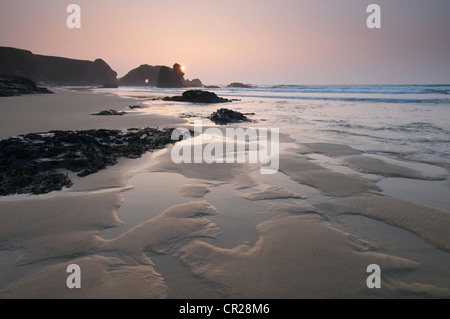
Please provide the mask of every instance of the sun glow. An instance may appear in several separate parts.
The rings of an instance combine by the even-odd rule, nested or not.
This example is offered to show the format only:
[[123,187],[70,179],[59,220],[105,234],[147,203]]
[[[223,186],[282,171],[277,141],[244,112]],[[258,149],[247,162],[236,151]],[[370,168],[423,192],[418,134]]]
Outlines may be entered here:
[[181,66],[181,71],[185,72],[183,71],[185,71],[185,66]]

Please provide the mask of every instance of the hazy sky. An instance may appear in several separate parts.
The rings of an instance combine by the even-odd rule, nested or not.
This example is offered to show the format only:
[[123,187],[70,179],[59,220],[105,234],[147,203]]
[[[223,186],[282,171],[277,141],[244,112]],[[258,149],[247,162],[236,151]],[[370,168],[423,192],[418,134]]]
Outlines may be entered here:
[[[10,46],[29,50],[37,54],[54,55],[87,60],[102,58],[121,76],[141,64],[172,66],[176,62],[186,66],[186,79],[199,78],[206,84],[226,84],[236,81],[257,84],[371,84],[450,83],[450,0],[226,0],[167,0],[163,1],[141,0],[32,0],[0,0],[0,46]],[[66,7],[73,2],[81,6],[81,29],[68,29]],[[381,29],[368,29],[366,8],[371,2],[381,6]]]

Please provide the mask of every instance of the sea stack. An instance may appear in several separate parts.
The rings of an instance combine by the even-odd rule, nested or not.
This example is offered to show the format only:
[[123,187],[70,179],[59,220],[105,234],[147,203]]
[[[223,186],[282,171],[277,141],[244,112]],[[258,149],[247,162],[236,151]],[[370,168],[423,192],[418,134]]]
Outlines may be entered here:
[[175,63],[172,69],[171,69],[167,67],[163,67],[161,68],[157,82],[157,87],[162,88],[180,88],[184,87],[184,75],[185,75],[182,70],[181,65],[177,63]]
[[123,77],[119,79],[119,86],[156,86],[160,72],[162,66],[155,66],[144,64],[130,71]]

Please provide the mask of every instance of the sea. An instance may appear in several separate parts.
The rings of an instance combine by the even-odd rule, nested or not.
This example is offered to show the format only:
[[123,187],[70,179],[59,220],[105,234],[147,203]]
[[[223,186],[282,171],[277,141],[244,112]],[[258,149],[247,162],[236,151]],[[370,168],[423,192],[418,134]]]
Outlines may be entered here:
[[230,103],[220,104],[198,104],[178,102],[168,102],[157,98],[164,96],[180,95],[187,89],[164,89],[152,87],[121,87],[117,89],[98,89],[117,95],[136,98],[136,102],[145,107],[131,112],[148,112],[154,114],[167,115],[186,118],[191,122],[195,120],[203,120],[204,125],[215,125],[207,118],[219,108],[227,108],[247,114],[252,121],[244,125],[259,128],[279,128],[281,133],[287,134],[299,143],[315,143],[320,142],[344,144],[369,154],[377,154],[414,161],[429,162],[450,163],[450,85],[345,85],[335,86],[268,85],[249,88],[234,88],[224,87],[203,89],[216,93],[218,96],[234,100]]
[[[217,104],[201,104],[163,101],[160,97],[181,95],[185,89],[162,89],[151,87],[122,87],[118,89],[97,89],[124,97],[133,97],[142,108],[125,110],[138,116],[141,112],[185,118],[189,124],[202,119],[204,127],[217,125],[208,119],[213,112],[220,108],[227,108],[247,114],[253,122],[231,125],[236,126],[260,128],[278,128],[282,134],[289,135],[297,144],[328,143],[348,145],[363,152],[365,156],[378,159],[422,172],[426,178],[422,179],[378,175],[354,170],[342,164],[341,159],[315,153],[307,155],[310,160],[336,172],[364,177],[374,183],[384,195],[450,212],[449,190],[450,148],[450,85],[342,86],[325,86],[269,85],[250,88],[205,88],[221,97],[232,99],[231,103]],[[217,215],[208,217],[221,231],[215,238],[200,239],[219,248],[232,249],[244,243],[252,247],[260,240],[258,225],[272,218],[264,201],[248,201],[242,197],[242,192],[259,191],[261,185],[275,185],[306,196],[307,203],[327,210],[334,205],[333,199],[306,185],[299,184],[283,174],[266,175],[252,174],[259,186],[246,190],[236,190],[231,184],[212,181],[198,180],[194,177],[164,171],[156,172],[145,170],[129,180],[132,189],[124,193],[124,202],[116,214],[125,223],[122,227],[103,230],[99,235],[103,239],[112,239],[158,215],[169,207],[185,203],[187,199],[178,192],[168,191],[180,189],[185,185],[207,184],[211,190],[204,198],[221,212]],[[411,232],[365,216],[343,214],[328,220],[331,226],[374,244],[378,252],[413,260],[421,264],[420,270],[411,273],[410,281],[448,287],[448,272],[450,261],[448,254],[433,247]],[[169,298],[221,298],[214,289],[197,278],[173,255],[153,254],[151,260],[169,288]],[[361,297],[368,297],[362,290]]]

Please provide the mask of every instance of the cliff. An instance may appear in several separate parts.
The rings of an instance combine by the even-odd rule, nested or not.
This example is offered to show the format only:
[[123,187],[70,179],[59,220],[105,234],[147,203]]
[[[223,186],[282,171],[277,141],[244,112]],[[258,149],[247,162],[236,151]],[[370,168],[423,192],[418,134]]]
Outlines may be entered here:
[[93,61],[78,60],[52,56],[36,55],[29,51],[14,48],[4,47],[0,47],[0,73],[19,76],[27,78],[39,84],[56,85],[106,85],[117,84],[117,74],[106,62],[101,59]]

